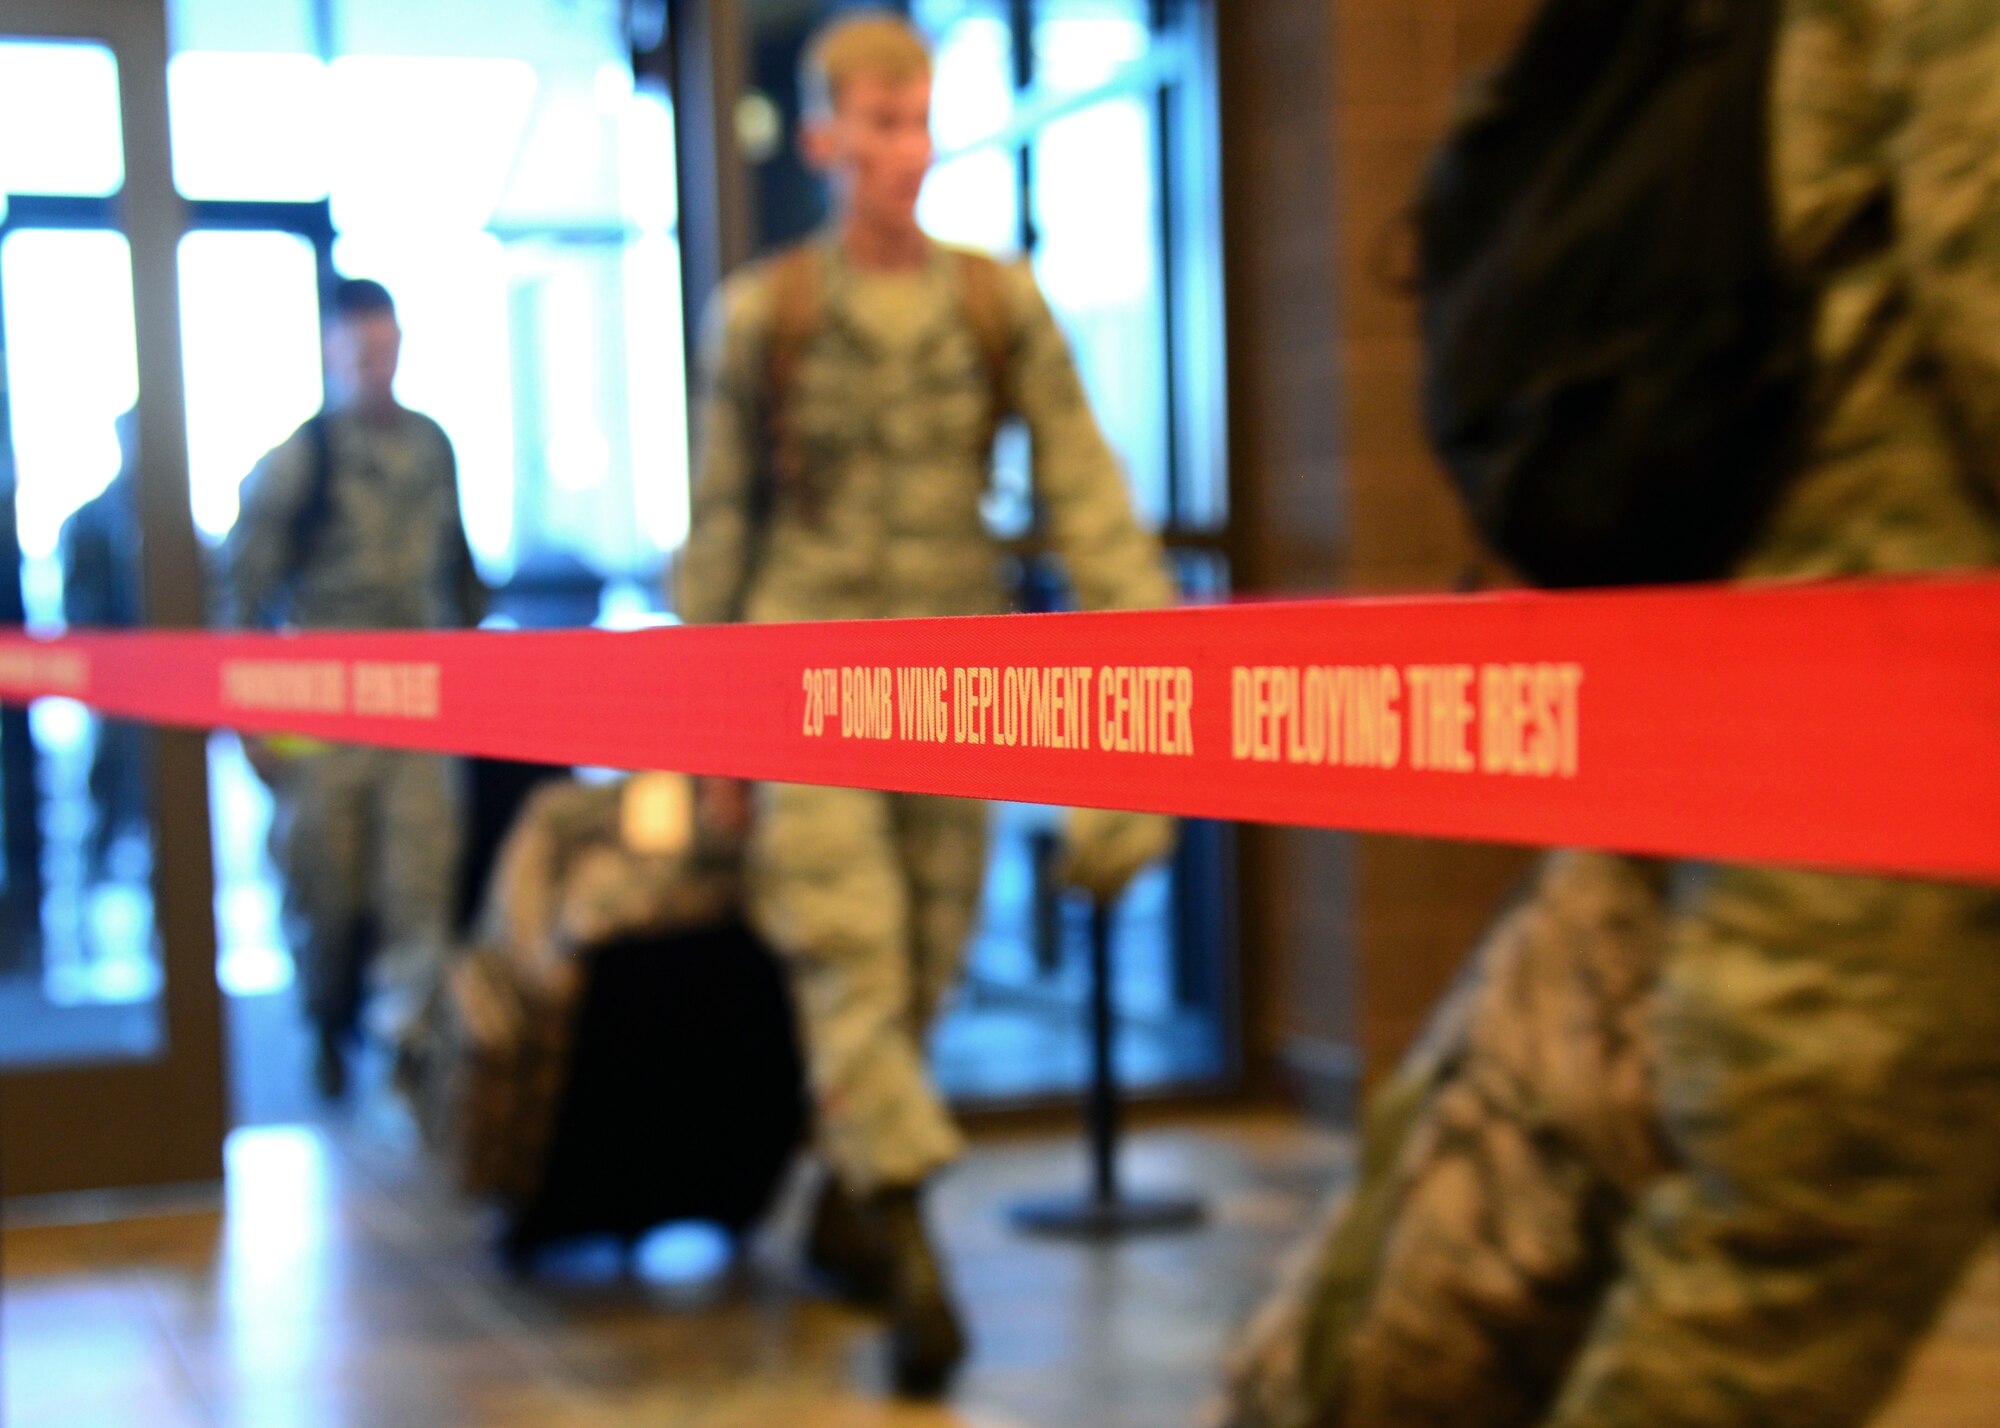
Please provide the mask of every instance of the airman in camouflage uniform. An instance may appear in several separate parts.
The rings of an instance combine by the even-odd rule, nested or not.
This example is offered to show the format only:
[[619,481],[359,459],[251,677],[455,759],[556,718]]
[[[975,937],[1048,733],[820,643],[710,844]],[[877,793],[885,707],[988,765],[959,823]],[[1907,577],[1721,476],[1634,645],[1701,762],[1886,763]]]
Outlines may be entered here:
[[[1684,871],[1660,989],[1658,1082],[1663,1122],[1678,1168],[1643,1197],[1624,1238],[1624,1270],[1548,1420],[1555,1427],[1838,1428],[1867,1420],[2000,1211],[2000,892],[1752,867]],[[1786,256],[1823,286],[1815,349],[1821,385],[1805,463],[1744,574],[1757,577],[1829,576],[1991,566],[2000,558],[2000,11],[1991,0],[1787,0],[1774,87],[1776,186]]]
[[[240,515],[223,551],[222,619],[236,626],[318,629],[422,629],[458,627],[478,621],[485,599],[465,543],[451,445],[436,421],[396,404],[391,393],[399,335],[387,294],[373,283],[350,282],[337,291],[328,337],[330,375],[339,398],[322,416],[324,446],[309,423],[262,459],[243,484]],[[257,741],[249,750],[275,792],[272,846],[284,885],[284,921],[319,1044],[318,1074],[322,1090],[337,1096],[344,1085],[343,1042],[353,1034],[361,1007],[364,938],[379,949],[375,980],[390,990],[408,990],[427,977],[449,942],[461,833],[457,765],[441,756],[295,741]]]
[[[826,479],[815,511],[779,506],[760,539],[751,529],[750,487],[760,454],[761,334],[769,318],[770,265],[755,266],[726,285],[701,417],[704,444],[677,598],[682,618],[698,624],[741,615],[752,621],[984,614],[1006,609],[1000,549],[980,518],[987,483],[988,388],[963,310],[953,253],[933,244],[920,271],[885,277],[855,271],[832,242],[825,246],[824,318],[800,365],[794,420]],[[819,1090],[826,1104],[825,1151],[857,1190],[915,1182],[956,1156],[960,1140],[922,1068],[921,1030],[954,980],[984,871],[984,806],[973,801],[774,784],[763,789],[752,849],[755,909],[767,937],[794,957]],[[1157,543],[1136,524],[1118,468],[1091,414],[1062,335],[1025,265],[1003,269],[1014,343],[1010,389],[1034,442],[1036,487],[1051,538],[1088,607],[1163,605],[1173,597]]]
[[[676,607],[690,623],[964,615],[1005,610],[1001,551],[981,518],[992,453],[994,383],[968,308],[962,256],[924,237],[913,220],[916,191],[929,160],[929,59],[904,21],[871,14],[830,28],[815,46],[825,103],[818,160],[836,175],[841,218],[818,243],[818,315],[783,400],[805,480],[778,484],[774,508],[760,518],[755,486],[775,456],[766,406],[778,265],[757,264],[726,283],[708,335],[691,532],[679,573]],[[925,1030],[956,977],[984,872],[985,808],[974,802],[850,789],[773,785],[762,788],[748,855],[752,919],[791,965],[826,1156],[851,1195],[892,1201],[959,1154],[961,1138],[925,1069]],[[1080,601],[1090,608],[1161,606],[1174,598],[1159,544],[1137,524],[1116,462],[1095,422],[1063,337],[1027,266],[999,269],[1007,397],[1033,441],[1034,487],[1049,545],[1063,558]],[[956,1326],[897,1358],[899,1384],[931,1389],[961,1350]],[[839,139],[844,112],[879,105],[880,127]],[[878,250],[857,262],[859,242]]]
[[[1420,1048],[1370,1116],[1360,1187],[1338,1212],[1299,1281],[1246,1344],[1231,1421],[1259,1425],[1549,1425],[1553,1428],[1842,1428],[1868,1419],[2000,1209],[2000,895],[1986,890],[1775,869],[1685,867],[1671,876],[1650,1034],[1663,1162],[1639,1182],[1577,1157],[1574,1134],[1545,1120],[1540,1085],[1505,1056],[1486,1055],[1515,1101],[1490,1101],[1472,1145],[1517,1146],[1511,1176],[1461,1178],[1459,1200],[1419,1194],[1451,1117],[1437,1062]],[[1774,83],[1775,180],[1784,252],[1822,291],[1815,341],[1819,382],[1804,460],[1743,575],[1794,578],[1993,566],[2000,553],[2000,11],[1988,0],[1787,0]],[[1624,1219],[1617,1254],[1579,1260],[1563,1253],[1594,1194]],[[1487,988],[1487,1007],[1524,1020],[1514,1037],[1559,1040],[1570,1024]],[[1537,893],[1559,925],[1586,905],[1566,880],[1546,872]],[[1460,1372],[1475,1338],[1485,1338],[1498,1379]],[[1630,980],[1573,984],[1614,1011]],[[1582,964],[1540,960],[1557,987]],[[1535,1289],[1525,1320],[1509,1284]],[[1555,1328],[1537,1350],[1521,1337]]]

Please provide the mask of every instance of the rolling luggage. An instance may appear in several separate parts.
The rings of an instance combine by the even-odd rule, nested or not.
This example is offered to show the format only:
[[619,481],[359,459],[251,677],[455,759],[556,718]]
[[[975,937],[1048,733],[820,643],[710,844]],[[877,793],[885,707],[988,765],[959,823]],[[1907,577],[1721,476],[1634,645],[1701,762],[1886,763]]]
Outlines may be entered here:
[[763,1217],[807,1125],[804,1074],[783,974],[768,949],[738,920],[703,928],[624,937],[589,950],[565,1083],[556,1104],[540,1183],[511,1212],[505,1249],[518,1260],[543,1243],[576,1234],[609,1232],[630,1240],[666,1220],[706,1220],[738,1233]]
[[643,775],[608,785],[559,782],[537,790],[502,848],[474,942],[444,970],[398,1055],[398,1078],[426,1142],[461,1192],[498,1201],[507,1216],[502,1251],[519,1266],[542,1244],[572,1235],[611,1233],[629,1241],[669,1220],[703,1219],[739,1232],[763,1216],[808,1125],[804,1071],[785,979],[772,953],[738,916],[737,851],[731,836],[703,826],[684,782],[670,775]]

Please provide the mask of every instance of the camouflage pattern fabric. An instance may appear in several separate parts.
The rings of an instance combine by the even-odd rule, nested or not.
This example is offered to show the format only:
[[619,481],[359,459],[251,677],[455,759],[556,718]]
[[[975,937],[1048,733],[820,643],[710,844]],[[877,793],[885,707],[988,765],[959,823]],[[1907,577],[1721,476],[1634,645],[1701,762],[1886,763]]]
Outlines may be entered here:
[[1659,867],[1608,855],[1568,852],[1545,859],[1525,897],[1497,923],[1402,1065],[1369,1101],[1356,1184],[1339,1195],[1235,1350],[1226,1402],[1211,1417],[1235,1428],[1436,1428],[1532,1424],[1544,1408],[1613,1270],[1612,1245],[1627,1208],[1664,1163],[1653,1125],[1647,1014],[1665,937]]
[[221,623],[236,627],[293,626],[310,629],[447,629],[478,623],[486,600],[466,551],[451,449],[443,430],[430,418],[405,409],[384,425],[336,411],[327,419],[331,466],[326,518],[301,549],[295,549],[295,522],[312,489],[315,452],[304,428],[265,456],[242,484],[240,514],[224,545],[219,610]]
[[308,1013],[317,1025],[343,1029],[354,1024],[363,995],[360,934],[366,927],[374,933],[373,977],[399,1013],[443,958],[451,940],[450,916],[462,834],[460,764],[441,756],[342,746],[323,746],[287,760],[275,786],[272,849],[283,883],[283,919]]
[[[677,576],[676,607],[690,623],[980,614],[1006,609],[1002,552],[981,518],[989,480],[992,386],[966,307],[953,251],[937,246],[913,274],[860,274],[827,239],[821,264],[820,321],[796,358],[786,424],[814,499],[791,499],[792,482],[763,521],[751,510],[768,439],[763,344],[773,319],[772,265],[756,264],[726,283],[707,328],[690,535]],[[921,1034],[955,977],[984,869],[984,808],[939,800],[788,786],[763,789],[749,862],[752,920],[792,968],[826,1154],[854,1190],[913,1182],[956,1155],[960,1138],[925,1071]],[[1116,463],[1093,417],[1062,334],[1025,265],[1000,270],[1011,339],[1006,387],[1033,444],[1033,486],[1047,544],[1061,559],[1087,608],[1137,608],[1171,604],[1175,593],[1158,542],[1138,524]]]
[[416,1017],[405,1028],[397,1048],[395,1083],[409,1106],[424,1142],[460,1193],[521,1203],[533,1196],[544,1179],[573,1039],[577,988],[552,986],[523,975],[521,964],[508,948],[474,943],[445,966]]
[[1745,574],[1788,578],[1992,565],[2000,555],[2000,270],[2000,11],[1986,0],[1788,0],[1779,44],[1773,106],[1778,219],[1788,260],[1823,291],[1815,342],[1820,381],[1816,414],[1801,469]]
[[[1687,869],[1675,876],[1655,1011],[1659,1126],[1668,1167],[1638,1194],[1605,1277],[1617,1276],[1604,1301],[1578,1300],[1590,1326],[1543,1422],[1557,1428],[1838,1428],[1868,1420],[2000,1208],[2000,894],[1984,890],[1768,868]],[[1984,0],[1790,0],[1780,39],[1774,97],[1777,195],[1785,253],[1824,293],[1815,337],[1820,388],[1800,467],[1744,575],[1787,578],[1992,566],[2000,547],[2000,9]],[[1395,1350],[1355,1306],[1381,1301],[1388,1276],[1425,1282],[1372,1253],[1425,1213],[1422,1198],[1368,1194],[1389,1172],[1365,1158],[1363,1189],[1322,1241],[1291,1328],[1261,1342],[1265,1382],[1292,1385],[1256,1423],[1375,1423],[1366,1377],[1402,1370]],[[1430,1105],[1404,1076],[1375,1109],[1370,1140],[1416,1141]],[[1536,1421],[1528,1398],[1482,1389],[1460,1402],[1460,1423]],[[1334,1381],[1279,1373],[1333,1344]],[[1419,1323],[1433,1335],[1456,1320],[1447,1305]],[[1343,1268],[1343,1245],[1362,1256],[1368,1275]]]
[[[298,550],[294,525],[312,485],[316,454],[304,428],[267,455],[244,482],[240,515],[224,546],[218,602],[222,623],[234,626],[373,629],[435,628],[477,623],[485,601],[465,547],[449,442],[434,420],[406,410],[385,425],[337,412],[328,417],[328,509],[322,527]],[[433,973],[447,946],[462,831],[458,767],[435,756],[339,747],[292,759],[275,787],[274,851],[284,881],[287,934],[300,968],[309,1013],[319,1025],[338,1029],[351,1024],[360,1002],[357,929],[371,923],[382,942],[381,981],[399,990],[411,990]]]
[[[693,490],[692,526],[676,582],[676,609],[688,623],[983,614],[1007,609],[1000,548],[982,521],[981,500],[988,488],[990,387],[977,335],[966,316],[951,250],[934,245],[928,265],[915,275],[858,274],[829,241],[822,265],[821,319],[799,357],[788,418],[819,497],[811,511],[781,499],[763,532],[753,529],[751,497],[764,447],[762,337],[772,318],[770,263],[754,265],[726,283],[708,323],[697,421],[701,452]],[[1061,557],[1085,608],[1150,608],[1172,603],[1175,593],[1157,542],[1138,525],[1116,462],[1093,416],[1063,337],[1027,266],[1000,269],[1012,334],[1008,388],[1033,445],[1034,489],[1050,548]]]
[[[1644,1195],[1624,1239],[1625,1270],[1549,1420],[1557,1428],[1842,1428],[1867,1421],[2000,1209],[2000,892],[1899,881],[1740,867],[1684,875],[1659,999],[1662,1121],[1679,1166]],[[1825,286],[1817,337],[1821,403],[1801,473],[1746,574],[1779,577],[1991,566],[2000,548],[2000,9],[1986,0],[1791,0],[1781,41],[1775,92],[1778,199],[1788,255]]]
[[1832,1428],[1866,1422],[1959,1276],[2000,1208],[2000,898],[1987,890],[1748,868],[1707,872],[1673,927],[1660,993],[1658,1080],[1663,1123],[1676,1167],[1643,1195],[1622,1241],[1624,1270],[1548,1422],[1564,1425]]
[[806,1046],[809,1078],[820,1114],[820,1149],[846,1186],[858,1194],[918,1181],[958,1156],[962,1139],[924,1067],[927,1033],[944,999],[956,984],[985,869],[986,807],[978,801],[775,783],[761,787],[748,865],[752,922],[787,961]]
[[740,904],[740,849],[734,837],[697,818],[689,845],[675,853],[635,850],[624,835],[623,806],[630,778],[600,784],[566,781],[545,784],[532,795],[502,845],[472,945],[443,968],[397,1050],[397,1081],[427,1142],[462,1193],[526,1202],[541,1184],[567,1074],[582,983],[582,960],[592,948],[623,936],[708,926],[734,915]]
[[736,914],[741,900],[740,846],[735,838],[698,821],[691,845],[675,853],[633,849],[623,835],[622,807],[631,779],[596,784],[562,780],[538,788],[511,829],[499,853],[489,895],[477,924],[477,941],[509,949],[525,977],[547,985],[570,980],[577,953],[624,935],[714,924]]

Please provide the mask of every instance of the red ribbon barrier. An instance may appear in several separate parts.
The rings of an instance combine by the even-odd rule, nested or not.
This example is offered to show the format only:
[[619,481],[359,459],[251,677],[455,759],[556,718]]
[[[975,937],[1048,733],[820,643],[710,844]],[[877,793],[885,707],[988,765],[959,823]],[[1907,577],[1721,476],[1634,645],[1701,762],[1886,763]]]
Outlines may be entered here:
[[1154,811],[1186,816],[1909,873],[2000,883],[2000,579],[1983,577],[1742,588],[1271,603],[1147,612],[560,633],[75,634],[49,639],[0,635],[0,699],[71,696],[115,715],[167,725],[291,732],[350,742],[526,759]]

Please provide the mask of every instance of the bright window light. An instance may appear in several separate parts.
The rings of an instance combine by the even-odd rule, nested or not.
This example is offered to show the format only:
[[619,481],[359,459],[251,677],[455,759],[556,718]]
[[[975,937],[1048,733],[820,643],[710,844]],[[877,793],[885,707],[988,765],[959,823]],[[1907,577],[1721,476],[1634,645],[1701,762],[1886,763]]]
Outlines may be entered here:
[[1005,18],[996,15],[965,18],[949,29],[934,58],[935,78],[932,117],[933,135],[940,149],[947,152],[985,138],[1008,119],[1013,105],[1012,46]]
[[489,580],[511,574],[514,503],[513,359],[507,322],[508,292],[504,252],[498,239],[479,231],[429,234],[380,229],[343,236],[335,245],[335,265],[344,275],[381,280],[393,294],[405,336],[396,394],[403,403],[440,421],[454,443],[468,541]]
[[941,241],[964,244],[991,252],[1015,248],[1018,234],[1018,184],[1012,153],[995,148],[982,148],[942,164],[930,173],[919,202],[918,219],[925,231]]
[[1150,127],[1145,105],[1137,99],[1119,97],[1050,123],[1036,145],[1036,211],[1042,223],[1044,241],[1037,255],[1037,269],[1050,300],[1058,309],[1075,311],[1126,306],[1149,299],[1155,282],[1153,220],[1154,198]]
[[1047,88],[1073,93],[1107,82],[1123,68],[1144,57],[1151,44],[1144,0],[1070,0],[1050,7],[1036,25],[1034,40],[1037,80]]
[[108,49],[96,44],[0,41],[0,188],[14,193],[101,197],[114,194],[122,187],[124,175],[118,75],[115,58]]
[[635,226],[650,230],[668,230],[677,220],[673,121],[669,102],[663,94],[644,89],[626,94],[619,107],[619,179],[623,212]]
[[191,234],[180,245],[179,260],[191,494],[196,525],[205,537],[219,541],[237,519],[239,484],[259,458],[282,441],[320,405],[322,392],[315,258],[308,240],[285,233],[208,231]]
[[326,65],[311,55],[210,52],[183,53],[170,61],[168,72],[173,168],[177,189],[191,199],[315,202],[328,196],[330,85]]
[[4,292],[6,366],[17,482],[16,507],[22,553],[32,559],[52,555],[63,518],[106,486],[119,469],[120,453],[114,423],[136,403],[138,389],[129,252],[123,235],[111,232],[29,228],[11,233],[0,247],[0,292]]
[[[182,53],[200,50],[253,51],[267,53],[311,53],[316,43],[309,0],[168,0],[169,52]],[[351,0],[342,6],[344,12],[351,8]]]
[[347,56],[331,65],[333,112],[340,117],[333,130],[331,187],[334,224],[345,231],[476,229],[486,225],[511,174],[537,89],[536,71],[527,63],[514,60]]
[[678,249],[666,234],[646,234],[634,240],[626,249],[624,261],[628,393],[634,496],[643,529],[654,545],[663,550],[677,549],[685,542],[688,525],[689,473],[687,414],[684,400],[685,364],[676,321],[682,304]]

